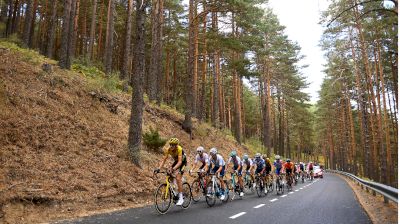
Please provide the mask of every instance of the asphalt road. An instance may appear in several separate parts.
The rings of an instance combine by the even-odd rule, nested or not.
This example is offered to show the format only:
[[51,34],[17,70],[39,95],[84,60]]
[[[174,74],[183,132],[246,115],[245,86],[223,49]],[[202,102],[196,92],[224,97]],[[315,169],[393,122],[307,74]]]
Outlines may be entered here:
[[97,215],[69,221],[59,222],[63,224],[78,223],[124,224],[141,223],[168,223],[181,224],[188,223],[192,224],[217,223],[249,223],[253,224],[262,223],[274,223],[335,224],[349,224],[353,223],[360,224],[372,223],[356,199],[352,189],[340,178],[334,174],[325,174],[324,179],[318,179],[313,182],[306,181],[295,186],[291,192],[285,191],[284,195],[276,195],[276,192],[269,193],[266,197],[259,198],[256,194],[251,195],[247,195],[242,199],[236,199],[227,203],[222,203],[218,199],[214,207],[209,208],[203,199],[197,203],[193,203],[188,209],[184,210],[174,205],[170,209],[166,215],[159,215],[153,207],[147,207],[120,211],[112,213]]

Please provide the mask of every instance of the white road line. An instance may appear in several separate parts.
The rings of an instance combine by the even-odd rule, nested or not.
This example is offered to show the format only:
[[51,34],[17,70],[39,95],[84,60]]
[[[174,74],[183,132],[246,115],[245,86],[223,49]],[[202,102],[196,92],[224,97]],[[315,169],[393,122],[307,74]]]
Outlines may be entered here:
[[246,214],[246,212],[243,212],[239,213],[228,218],[234,219],[245,214]]
[[289,194],[294,194],[294,192],[289,192]]
[[264,206],[266,204],[261,204],[259,205],[258,205],[252,208],[259,208]]
[[295,190],[296,192],[300,190]]
[[304,188],[302,187],[301,187],[300,190]]
[[269,201],[272,202],[279,200],[276,198],[271,200]]
[[282,198],[287,196],[288,195],[283,195],[281,196]]

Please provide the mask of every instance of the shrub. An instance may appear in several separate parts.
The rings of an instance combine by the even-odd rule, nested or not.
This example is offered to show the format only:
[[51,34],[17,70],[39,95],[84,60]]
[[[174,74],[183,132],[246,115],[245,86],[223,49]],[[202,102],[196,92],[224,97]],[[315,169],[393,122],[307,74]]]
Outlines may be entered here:
[[160,137],[158,130],[155,130],[152,128],[151,127],[149,131],[144,133],[143,136],[143,141],[145,146],[146,144],[146,147],[152,150],[157,152],[161,152],[160,148],[166,144],[167,140]]

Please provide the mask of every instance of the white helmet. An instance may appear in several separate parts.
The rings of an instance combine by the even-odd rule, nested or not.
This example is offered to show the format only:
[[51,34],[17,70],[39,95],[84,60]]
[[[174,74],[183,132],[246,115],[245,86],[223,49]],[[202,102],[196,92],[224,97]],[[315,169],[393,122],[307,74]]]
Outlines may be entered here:
[[210,154],[215,154],[213,155],[217,154],[217,149],[215,148],[211,148],[210,150]]
[[277,160],[281,158],[280,157],[279,155],[275,155],[275,159]]
[[261,158],[261,154],[260,153],[256,153],[255,156],[255,158]]
[[203,152],[204,150],[205,149],[201,146],[199,146],[196,151],[199,152]]

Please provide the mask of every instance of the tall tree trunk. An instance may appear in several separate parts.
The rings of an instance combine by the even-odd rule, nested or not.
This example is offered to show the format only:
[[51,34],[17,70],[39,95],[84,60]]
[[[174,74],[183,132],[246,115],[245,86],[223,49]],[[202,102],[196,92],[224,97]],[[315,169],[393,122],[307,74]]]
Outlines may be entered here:
[[38,6],[38,0],[34,0],[33,9],[31,24],[31,30],[30,28],[29,39],[28,44],[29,48],[33,48],[35,47],[34,44],[33,40],[34,38],[34,34],[36,18],[36,14]]
[[143,92],[145,69],[145,26],[146,6],[147,2],[140,0],[136,0],[136,32],[134,41],[135,45],[134,54],[134,58],[137,60],[134,60],[134,74],[132,77],[132,84],[133,88],[132,95],[132,103],[130,121],[128,142],[128,146],[131,159],[132,162],[140,167],[140,156],[142,133],[142,123],[144,102],[143,97]]
[[79,23],[78,22],[80,10],[80,0],[76,0],[76,3],[72,6],[75,6],[75,8],[73,8],[73,12],[71,12],[71,19],[70,24],[71,30],[73,30],[71,38],[70,40],[71,44],[69,50],[70,48],[70,53],[69,53],[71,58],[74,58],[75,56],[77,41],[76,41],[78,34],[78,27]]
[[71,68],[72,58],[74,57],[74,53],[76,42],[75,21],[77,21],[77,9],[79,2],[79,0],[72,0],[71,8],[69,25],[68,42],[68,47],[66,64],[66,68],[69,69]]
[[165,75],[164,87],[165,91],[165,102],[168,104],[170,104],[170,90],[169,86],[170,80],[170,53],[169,49],[166,49],[166,58]]
[[54,1],[52,9],[50,25],[48,30],[48,34],[47,43],[48,41],[46,52],[46,56],[49,58],[53,58],[54,46],[56,29],[57,25],[57,20],[56,22],[57,14],[57,2],[59,1]]
[[51,14],[50,8],[48,2],[50,1],[46,0],[45,0],[44,9],[42,7],[42,11],[40,13],[39,25],[37,35],[36,41],[36,45],[37,45],[41,54],[46,55],[46,40],[47,36],[46,35],[46,31],[48,30],[48,26]]
[[193,15],[193,28],[194,41],[193,62],[193,71],[192,76],[193,74],[192,83],[193,86],[192,91],[193,98],[192,103],[192,116],[196,116],[197,115],[198,105],[198,36],[199,30],[198,15],[197,11],[198,3],[199,0],[194,0]]
[[106,41],[105,46],[104,63],[105,71],[108,76],[110,76],[112,71],[112,60],[113,56],[114,38],[114,18],[115,4],[115,0],[109,0],[108,10],[107,17],[107,22]]
[[104,0],[102,0],[101,8],[100,12],[99,27],[99,38],[98,42],[97,57],[98,59],[102,58],[102,54],[103,36],[103,20],[104,10],[105,12]]
[[128,3],[128,10],[126,24],[125,44],[124,51],[123,63],[121,71],[121,75],[120,78],[124,80],[125,79],[130,76],[129,75],[129,71],[131,71],[130,67],[131,63],[130,59],[131,51],[131,47],[132,23],[133,2],[133,0],[129,0]]
[[[205,15],[203,18],[203,41],[202,62],[202,66],[201,85],[201,89],[199,99],[199,109],[197,114],[197,118],[201,121],[203,121],[204,120],[205,110],[206,87],[207,64],[207,41],[206,37],[207,31],[207,18]],[[203,10],[206,10],[205,0],[204,2],[203,0]]]
[[[388,177],[387,180],[386,184],[393,184],[394,180],[394,174],[392,174],[393,169],[392,162],[391,154],[392,154],[391,150],[391,146],[390,133],[387,115],[386,101],[385,86],[385,81],[383,77],[383,69],[381,57],[381,48],[379,42],[378,43],[378,61],[379,73],[381,88],[383,103],[383,131],[385,132],[386,148],[387,149],[386,154],[387,171],[386,176]],[[383,161],[386,158],[382,158]]]
[[163,0],[152,0],[152,36],[151,53],[149,77],[149,92],[148,90],[149,101],[156,101],[159,105],[161,102],[161,96],[162,78],[162,43],[163,9]]
[[14,7],[13,2],[12,0],[8,0],[8,5],[9,9],[8,12],[8,16],[6,26],[5,36],[7,37],[11,34],[12,28],[12,22]]
[[68,55],[69,47],[69,39],[70,27],[69,22],[70,24],[71,9],[71,5],[73,0],[65,0],[64,5],[63,21],[62,32],[61,47],[59,64],[61,68],[67,68],[68,62],[66,61],[70,60]]
[[187,78],[186,83],[188,83],[185,95],[185,119],[183,123],[183,129],[191,135],[192,129],[192,121],[193,103],[194,97],[193,99],[194,79],[194,66],[193,68],[195,57],[194,58],[195,45],[195,37],[194,6],[195,8],[194,0],[189,0],[189,41],[188,45],[189,49],[188,50],[187,73]]
[[12,25],[10,34],[13,34],[17,32],[19,21],[20,14],[20,10],[21,6],[20,5],[21,1],[19,0],[15,0],[14,7],[13,7],[14,9],[12,19]]
[[30,34],[32,30],[32,25],[33,13],[33,0],[27,0],[26,4],[27,4],[26,8],[26,12],[24,24],[24,29],[22,37],[23,42],[26,47],[30,46],[29,45],[29,42]]
[[[90,31],[89,44],[89,48],[88,53],[87,55],[89,60],[92,60],[93,56],[93,51],[95,35],[96,27],[96,20],[97,14],[96,16],[97,5],[97,1],[99,0],[93,0],[92,13],[91,24]],[[132,0],[129,0],[129,6],[134,7],[130,4]],[[131,16],[128,15],[129,20]],[[131,27],[127,27],[128,30]]]
[[173,59],[173,76],[172,89],[173,93],[172,91],[173,102],[175,103],[175,108],[176,106],[176,102],[177,102],[176,98],[177,92],[177,86],[176,88],[177,82],[177,53],[175,49]]

